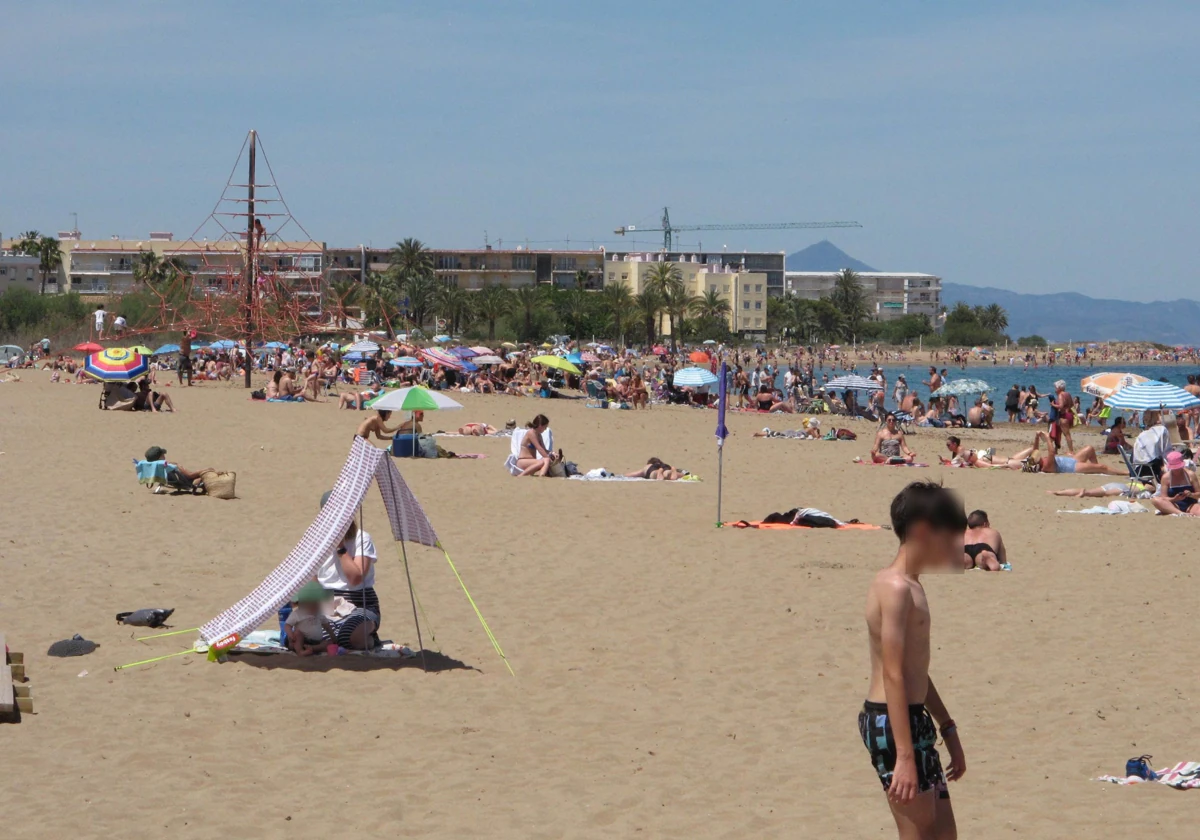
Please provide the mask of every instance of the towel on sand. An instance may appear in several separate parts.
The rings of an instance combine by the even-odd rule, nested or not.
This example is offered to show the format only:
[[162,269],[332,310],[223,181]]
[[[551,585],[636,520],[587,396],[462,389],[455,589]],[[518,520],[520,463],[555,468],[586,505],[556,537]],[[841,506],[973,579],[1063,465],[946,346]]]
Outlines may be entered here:
[[1115,500],[1105,505],[1099,505],[1079,510],[1059,510],[1057,513],[1099,515],[1121,515],[1148,512],[1146,508],[1136,502],[1131,502],[1123,500]]
[[871,461],[860,458],[855,458],[854,463],[871,466],[888,466],[903,467],[928,468],[930,464],[924,463],[909,463],[904,461],[896,462],[886,462],[877,464]]
[[700,481],[699,477],[691,475],[684,477],[672,482],[658,482],[657,480],[626,476],[612,473],[603,468],[597,468],[582,474],[568,476],[570,480],[589,481],[603,481],[640,482],[651,481],[655,483],[692,483]]
[[[1157,771],[1158,777],[1154,782],[1180,790],[1200,788],[1200,762],[1181,762],[1173,766]],[[1136,776],[1123,777],[1105,775],[1096,777],[1095,781],[1103,781],[1121,785],[1135,785],[1150,781]]]
[[[804,525],[797,525],[786,523],[768,523],[760,521],[743,521],[722,523],[726,527],[745,529],[776,530],[814,530],[814,526]],[[844,523],[836,526],[832,530],[881,530],[881,526],[864,523]]]

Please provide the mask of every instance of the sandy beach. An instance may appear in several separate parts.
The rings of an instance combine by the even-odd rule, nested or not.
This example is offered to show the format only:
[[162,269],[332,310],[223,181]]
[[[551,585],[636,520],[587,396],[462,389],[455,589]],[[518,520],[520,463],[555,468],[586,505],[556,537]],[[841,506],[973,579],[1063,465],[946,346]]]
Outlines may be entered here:
[[[0,629],[25,656],[37,712],[0,729],[8,778],[4,823],[13,838],[111,838],[139,828],[173,838],[380,837],[889,837],[895,828],[854,724],[868,677],[863,605],[869,578],[895,554],[891,531],[764,532],[714,528],[717,468],[713,412],[669,406],[644,412],[588,410],[582,402],[460,395],[466,410],[427,418],[427,429],[549,414],[557,443],[583,469],[633,470],[653,454],[703,477],[699,484],[605,483],[510,478],[502,468],[507,439],[448,439],[442,445],[488,459],[399,463],[512,663],[514,678],[497,658],[440,552],[410,546],[414,582],[448,668],[435,673],[359,660],[235,659],[219,666],[193,654],[115,673],[112,667],[181,650],[195,634],[138,642],[148,631],[115,624],[117,611],[173,606],[175,628],[196,627],[252,589],[296,544],[346,457],[359,415],[328,404],[267,405],[226,384],[171,389],[179,414],[97,412],[98,386],[49,384],[48,373],[24,371],[24,381],[0,385],[0,471],[9,497],[0,518],[0,563],[8,586],[0,601]],[[1200,734],[1184,724],[1200,684],[1181,627],[1193,605],[1195,521],[1150,516],[1094,517],[1055,514],[1095,503],[1046,497],[1046,488],[1103,484],[1103,477],[862,466],[874,427],[857,422],[857,443],[752,439],[760,427],[795,428],[795,418],[732,414],[725,459],[725,519],[737,520],[811,504],[841,517],[884,524],[893,493],[914,478],[942,478],[1005,534],[1014,571],[935,577],[927,582],[933,613],[933,674],[961,730],[969,771],[951,790],[961,836],[974,838],[1158,836],[1193,824],[1196,797],[1151,786],[1129,789],[1089,781],[1146,752],[1157,767],[1200,758]],[[236,501],[153,495],[136,483],[130,460],[152,444],[188,468],[211,466],[238,472]],[[385,637],[416,646],[405,578],[376,491],[365,507],[365,528],[376,536]],[[966,443],[1016,450],[1033,436],[1023,427],[963,435]],[[91,656],[67,659],[46,657],[47,646],[76,632],[102,644]],[[920,456],[936,464],[946,432],[926,428],[909,440]],[[1075,434],[1077,444],[1100,442],[1093,429]]]

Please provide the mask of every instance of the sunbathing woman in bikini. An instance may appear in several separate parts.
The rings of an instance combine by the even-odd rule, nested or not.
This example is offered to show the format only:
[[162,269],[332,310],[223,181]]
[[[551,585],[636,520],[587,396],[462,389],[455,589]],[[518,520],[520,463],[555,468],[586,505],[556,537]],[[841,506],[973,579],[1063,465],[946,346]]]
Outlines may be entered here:
[[548,428],[550,422],[546,416],[540,414],[527,424],[527,429],[521,441],[520,450],[515,466],[522,471],[519,475],[524,476],[534,475],[546,477],[552,465],[558,459],[546,450],[541,434]]
[[690,474],[686,471],[673,468],[656,457],[651,457],[644,468],[625,474],[626,477],[653,480],[673,481],[681,479]]
[[488,436],[496,434],[497,429],[485,423],[469,423],[458,428],[457,434],[464,436]]

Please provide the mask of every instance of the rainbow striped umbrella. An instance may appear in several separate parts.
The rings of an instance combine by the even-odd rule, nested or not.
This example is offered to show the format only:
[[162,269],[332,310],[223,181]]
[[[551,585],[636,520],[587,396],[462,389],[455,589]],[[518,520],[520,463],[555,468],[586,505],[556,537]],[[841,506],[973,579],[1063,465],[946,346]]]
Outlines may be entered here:
[[432,364],[436,364],[448,368],[456,370],[465,370],[465,368],[463,360],[449,352],[435,348],[425,348],[418,351],[419,355]]
[[85,360],[84,372],[95,379],[104,382],[129,382],[146,375],[149,371],[148,357],[122,348],[111,348],[91,355]]

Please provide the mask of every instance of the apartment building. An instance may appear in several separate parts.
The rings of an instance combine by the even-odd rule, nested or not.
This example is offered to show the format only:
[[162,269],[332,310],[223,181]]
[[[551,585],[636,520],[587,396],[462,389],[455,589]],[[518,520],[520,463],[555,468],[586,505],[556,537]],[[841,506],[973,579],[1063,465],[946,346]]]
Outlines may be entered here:
[[[560,288],[574,287],[578,270],[588,272],[589,278],[584,288],[602,288],[603,250],[562,250],[502,249],[486,247],[482,249],[429,249],[437,277],[447,284],[470,290],[477,290],[493,284],[511,288],[540,284],[552,284]],[[382,272],[388,268],[391,249],[359,248],[332,248],[327,250],[330,280],[345,279],[364,280],[368,271]]]
[[[666,252],[655,252],[665,260],[679,264],[694,262],[709,266],[717,266],[740,272],[763,273],[767,279],[765,285],[769,296],[780,296],[784,293],[786,253],[782,251],[774,252],[678,251]],[[615,257],[620,259],[629,254],[641,254],[641,252],[613,251],[607,254],[608,259]]]
[[[14,252],[10,250],[0,250],[0,295],[12,288],[22,288],[36,293],[40,292],[40,283],[41,277],[38,258]],[[48,277],[48,290],[52,288],[49,283]]]
[[[680,254],[683,259],[677,261],[668,261],[664,252],[636,253],[627,252],[609,254],[604,264],[604,285],[625,284],[634,295],[642,292],[656,267],[666,262],[672,262],[678,271],[686,287],[693,295],[702,296],[707,292],[713,292],[729,303],[728,325],[730,330],[745,337],[765,336],[767,327],[767,300],[770,294],[767,272],[748,271],[718,262],[704,262],[700,254]],[[665,320],[661,331],[669,334],[669,325]]]
[[[872,314],[879,320],[890,320],[912,314],[925,315],[935,319],[941,307],[941,278],[932,274],[896,272],[860,272],[856,274],[866,294]],[[832,291],[839,274],[835,272],[798,272],[788,271],[785,280],[785,290],[802,298],[813,300],[828,296]]]

